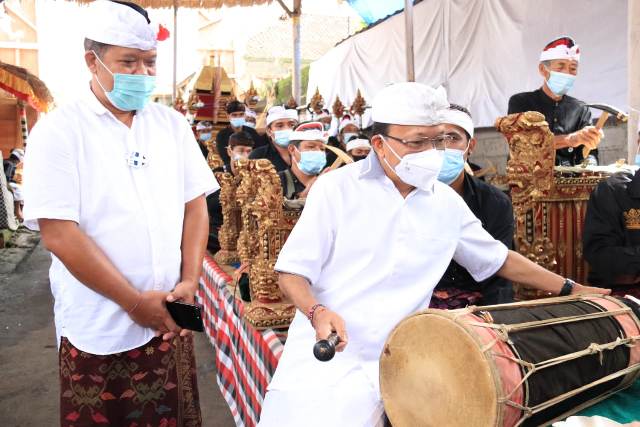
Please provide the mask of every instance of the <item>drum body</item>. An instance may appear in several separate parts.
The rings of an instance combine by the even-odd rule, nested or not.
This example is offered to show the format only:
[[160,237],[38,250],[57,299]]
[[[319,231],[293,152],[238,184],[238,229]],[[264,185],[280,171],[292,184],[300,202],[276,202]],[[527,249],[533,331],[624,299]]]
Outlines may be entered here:
[[471,307],[459,310],[427,310],[406,318],[392,331],[384,347],[380,361],[380,386],[386,412],[393,427],[438,426],[539,426],[563,418],[601,400],[633,383],[640,373],[640,323],[632,308],[640,310],[634,303],[609,297],[583,296],[540,300],[486,307]]

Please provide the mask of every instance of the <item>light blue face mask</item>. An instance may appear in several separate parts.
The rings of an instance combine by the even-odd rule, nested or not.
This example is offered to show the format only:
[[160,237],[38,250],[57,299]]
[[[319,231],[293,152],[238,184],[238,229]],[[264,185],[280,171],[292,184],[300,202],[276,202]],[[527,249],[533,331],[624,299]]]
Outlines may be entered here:
[[323,170],[326,165],[326,155],[324,151],[305,151],[301,152],[299,151],[301,157],[299,162],[297,162],[298,168],[306,175],[317,175]]
[[113,77],[114,82],[112,91],[106,91],[96,75],[96,80],[113,106],[122,111],[133,111],[143,109],[146,105],[155,88],[155,76],[136,74],[130,74],[112,73],[100,59],[97,54],[93,52],[99,62]]
[[284,130],[277,130],[273,132],[274,136],[274,142],[281,147],[286,148],[290,144],[289,137],[292,131],[291,129],[286,129]]
[[636,154],[635,159],[635,165],[640,166],[640,154]]
[[246,126],[250,128],[255,129],[256,127],[256,123],[247,121],[245,121],[244,126]]
[[201,142],[205,142],[211,139],[212,133],[210,132],[206,133],[201,133],[199,137],[199,139]]
[[245,125],[245,118],[243,117],[239,117],[241,118],[231,118],[230,121],[231,126],[235,128],[239,128]]
[[444,157],[441,170],[438,176],[438,180],[448,185],[454,182],[463,170],[465,161],[464,158],[465,151],[454,149],[445,149],[444,153]]
[[550,73],[549,79],[546,81],[547,85],[552,92],[558,96],[562,96],[567,94],[572,87],[575,81],[576,76],[570,74],[557,72],[553,71],[549,71]]

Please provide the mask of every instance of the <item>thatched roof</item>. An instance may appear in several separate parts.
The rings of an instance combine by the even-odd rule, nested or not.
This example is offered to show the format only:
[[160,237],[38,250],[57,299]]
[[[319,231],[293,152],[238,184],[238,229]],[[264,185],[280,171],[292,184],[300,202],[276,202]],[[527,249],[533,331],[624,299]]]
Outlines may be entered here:
[[8,92],[21,100],[29,103],[36,110],[42,112],[47,112],[53,103],[53,97],[42,80],[30,73],[24,68],[6,63],[0,61],[0,88]]
[[[266,4],[272,3],[272,0],[128,0],[134,2],[145,8],[173,8],[175,4],[179,8],[193,8],[214,9],[218,9],[224,6],[229,7],[239,6],[244,7]],[[68,0],[83,4],[92,2],[94,0]]]

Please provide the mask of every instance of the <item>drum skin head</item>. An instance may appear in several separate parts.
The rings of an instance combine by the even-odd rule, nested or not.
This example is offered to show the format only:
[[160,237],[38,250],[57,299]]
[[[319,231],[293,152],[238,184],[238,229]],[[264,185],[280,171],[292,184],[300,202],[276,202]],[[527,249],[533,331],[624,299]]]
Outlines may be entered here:
[[486,360],[474,338],[461,326],[445,316],[432,313],[417,314],[402,321],[392,332],[388,338],[380,359],[380,387],[386,413],[393,427],[435,427],[452,426],[481,427],[496,426],[499,422],[496,386],[490,363]]

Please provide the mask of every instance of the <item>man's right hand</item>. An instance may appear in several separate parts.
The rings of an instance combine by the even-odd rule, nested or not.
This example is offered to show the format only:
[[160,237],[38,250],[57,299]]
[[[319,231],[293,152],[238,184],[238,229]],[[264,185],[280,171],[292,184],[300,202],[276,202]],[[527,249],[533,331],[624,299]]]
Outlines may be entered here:
[[575,148],[583,145],[587,148],[591,150],[596,149],[602,137],[602,131],[593,126],[587,126],[582,129],[575,132],[570,135],[571,146]]
[[344,350],[348,342],[348,337],[344,320],[336,313],[328,309],[324,308],[315,312],[313,319],[313,326],[316,332],[316,340],[327,339],[330,334],[335,331],[340,338],[340,341],[336,347],[336,351],[340,352]]
[[160,291],[147,291],[141,293],[139,301],[133,310],[129,314],[132,320],[141,326],[150,328],[164,334],[168,332],[179,334],[181,329],[176,324],[166,308],[165,302],[169,293]]

